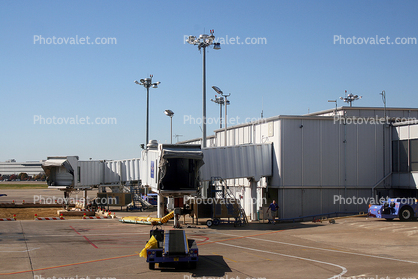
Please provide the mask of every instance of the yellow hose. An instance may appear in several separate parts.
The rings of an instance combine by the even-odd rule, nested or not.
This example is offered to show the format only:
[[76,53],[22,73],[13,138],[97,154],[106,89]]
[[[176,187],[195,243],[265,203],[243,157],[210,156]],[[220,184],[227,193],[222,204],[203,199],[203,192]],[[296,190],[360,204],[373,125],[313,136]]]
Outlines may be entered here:
[[161,218],[160,222],[163,224],[168,222],[168,220],[172,219],[174,216],[174,211],[171,212],[165,216]]
[[131,223],[148,224],[155,225],[167,223],[168,221],[174,217],[174,211],[173,211],[161,218],[145,217],[138,217],[130,216],[124,217],[119,221],[124,222]]

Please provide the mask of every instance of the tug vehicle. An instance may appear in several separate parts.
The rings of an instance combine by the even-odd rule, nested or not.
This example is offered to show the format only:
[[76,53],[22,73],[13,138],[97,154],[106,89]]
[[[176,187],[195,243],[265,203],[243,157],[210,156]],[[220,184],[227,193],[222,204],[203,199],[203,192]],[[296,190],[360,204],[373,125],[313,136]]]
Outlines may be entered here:
[[382,204],[378,205],[369,205],[368,216],[378,218],[383,218],[387,220],[392,220],[398,217],[402,221],[410,221],[418,217],[418,200],[415,198],[390,198]]
[[176,266],[182,263],[187,263],[191,269],[196,269],[198,258],[198,250],[195,239],[188,239],[184,230],[171,230],[165,231],[159,228],[150,230],[150,238],[145,249],[147,261],[149,264],[149,269],[154,270],[155,268],[155,264],[158,263],[159,267],[172,266]]

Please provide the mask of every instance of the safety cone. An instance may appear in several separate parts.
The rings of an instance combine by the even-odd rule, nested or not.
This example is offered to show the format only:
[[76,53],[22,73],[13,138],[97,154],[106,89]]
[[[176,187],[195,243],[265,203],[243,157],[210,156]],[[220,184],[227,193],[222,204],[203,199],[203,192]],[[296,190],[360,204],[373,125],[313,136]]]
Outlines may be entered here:
[[25,200],[23,200],[22,204],[25,204]]
[[14,214],[13,217],[16,221],[16,214]]
[[36,218],[38,217],[36,213],[34,216],[34,219],[38,219]]
[[12,204],[15,204],[15,201],[13,199]]

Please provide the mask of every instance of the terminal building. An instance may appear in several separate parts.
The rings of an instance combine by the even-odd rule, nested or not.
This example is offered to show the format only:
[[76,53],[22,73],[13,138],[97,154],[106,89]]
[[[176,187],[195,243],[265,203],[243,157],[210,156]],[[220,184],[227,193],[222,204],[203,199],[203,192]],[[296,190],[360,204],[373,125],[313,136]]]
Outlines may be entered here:
[[[333,110],[328,110],[301,116],[277,116],[227,128],[227,147],[246,144],[272,144],[272,175],[260,178],[255,184],[253,178],[243,177],[227,180],[227,184],[236,197],[240,197],[248,216],[255,220],[274,198],[280,206],[279,215],[282,219],[337,212],[354,212],[367,211],[371,198],[391,196],[417,196],[418,164],[418,109],[408,108],[339,107]],[[223,147],[225,140],[225,129],[215,130],[213,136],[207,138],[207,148]],[[183,143],[199,143],[201,138],[182,142]],[[258,200],[256,207],[252,204],[254,200]],[[206,164],[201,171],[205,172]],[[218,176],[215,172],[211,176]]]
[[42,161],[15,162],[17,161],[12,159],[5,162],[0,162],[0,175],[10,175],[24,173],[28,174],[30,176],[38,175],[38,174],[43,172],[42,165]]

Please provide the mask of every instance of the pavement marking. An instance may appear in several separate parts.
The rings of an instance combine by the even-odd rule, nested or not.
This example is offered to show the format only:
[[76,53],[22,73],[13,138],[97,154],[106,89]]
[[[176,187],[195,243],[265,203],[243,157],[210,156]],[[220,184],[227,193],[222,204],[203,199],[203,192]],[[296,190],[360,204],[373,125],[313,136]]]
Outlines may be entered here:
[[[418,262],[393,258],[390,258],[378,256],[359,253],[344,251],[330,249],[314,247],[302,245],[292,243],[288,243],[277,241],[264,239],[256,238],[249,236],[245,238],[254,239],[260,241],[272,242],[275,243],[299,247],[312,249],[331,252],[348,254],[367,257],[382,259],[394,261],[405,262],[407,263],[418,264]],[[235,236],[237,235],[221,233],[219,234]],[[230,239],[228,239],[224,241],[236,239],[234,238]],[[242,238],[244,237],[239,237]]]
[[74,227],[70,226],[70,228],[71,228],[79,235],[81,235]]
[[215,241],[213,241],[202,243],[196,244],[199,246],[203,245],[210,244],[227,241],[232,240],[240,239],[245,238],[249,238],[251,237],[264,235],[276,233],[281,232],[286,230],[278,230],[276,231],[275,231],[263,233],[247,236],[242,236],[230,234],[220,233],[216,232],[215,234],[219,234],[226,235],[237,236],[233,238],[219,240]]
[[85,236],[82,237],[95,248],[98,249],[98,247],[93,243]]
[[74,227],[70,226],[77,234],[81,236],[89,243],[95,248],[98,249],[98,247],[93,243],[85,236],[80,234]]
[[30,270],[13,272],[7,273],[0,273],[0,275],[9,275],[20,274],[24,273],[40,271],[53,269],[72,266],[78,265],[91,263],[103,261],[112,260],[116,259],[125,258],[129,257],[138,256],[137,254],[130,254],[132,255],[127,255],[109,258],[94,260],[76,263],[62,265],[49,267],[43,268],[34,269]]
[[347,270],[345,267],[335,264],[327,262],[310,259],[291,255],[284,254],[268,251],[251,248],[240,246],[224,243],[219,242],[215,244],[228,246],[238,248],[250,250],[263,253],[268,253],[281,256],[298,259],[301,260],[309,261],[322,264],[330,265],[342,269],[342,272],[329,278],[330,279],[336,279],[341,278],[346,272],[347,274]]

